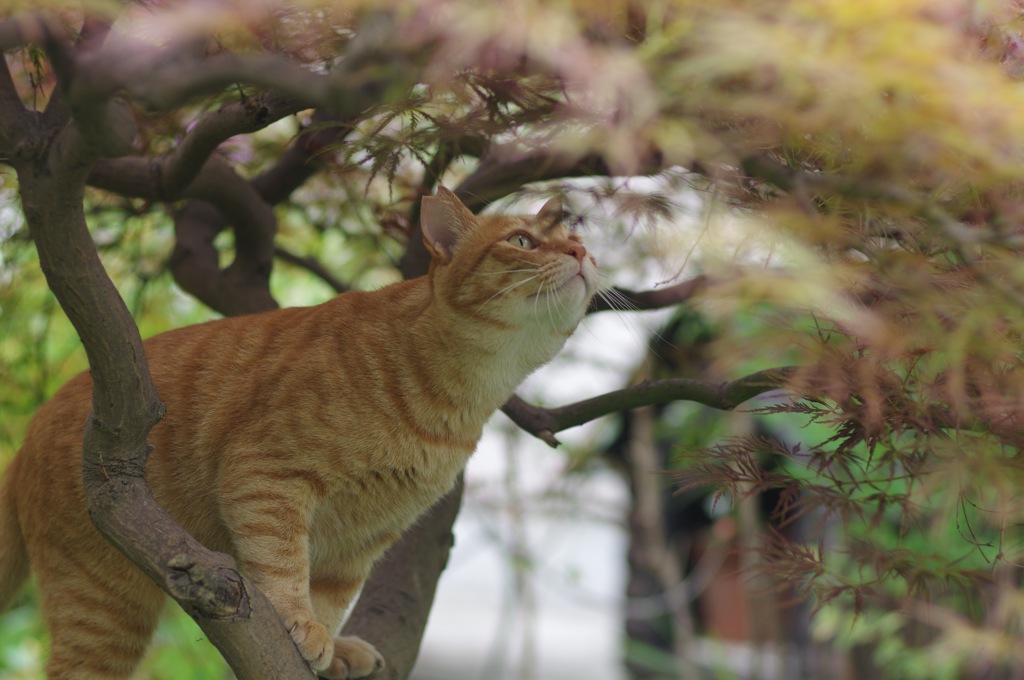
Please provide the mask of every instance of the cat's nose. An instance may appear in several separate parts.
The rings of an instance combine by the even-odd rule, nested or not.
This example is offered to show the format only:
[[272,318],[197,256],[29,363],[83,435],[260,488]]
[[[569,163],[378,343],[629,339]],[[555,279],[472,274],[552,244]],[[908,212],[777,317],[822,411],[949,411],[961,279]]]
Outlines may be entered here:
[[574,257],[578,262],[582,262],[587,252],[585,247],[581,244],[577,243],[573,243],[567,248],[566,253]]

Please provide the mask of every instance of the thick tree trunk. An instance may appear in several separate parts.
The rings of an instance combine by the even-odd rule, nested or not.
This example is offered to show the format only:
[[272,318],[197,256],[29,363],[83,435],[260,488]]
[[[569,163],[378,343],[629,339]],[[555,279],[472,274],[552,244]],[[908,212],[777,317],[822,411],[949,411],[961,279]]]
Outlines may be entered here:
[[274,610],[258,590],[236,571],[232,558],[203,548],[153,501],[145,481],[145,462],[151,447],[145,441],[150,429],[162,417],[164,409],[151,380],[137,327],[101,264],[86,226],[83,208],[84,185],[93,156],[82,144],[78,131],[70,123],[48,140],[34,140],[50,149],[48,154],[16,164],[23,208],[48,284],[79,334],[87,354],[94,383],[93,408],[85,428],[83,459],[83,482],[92,518],[100,532],[191,613],[240,679],[313,677]]

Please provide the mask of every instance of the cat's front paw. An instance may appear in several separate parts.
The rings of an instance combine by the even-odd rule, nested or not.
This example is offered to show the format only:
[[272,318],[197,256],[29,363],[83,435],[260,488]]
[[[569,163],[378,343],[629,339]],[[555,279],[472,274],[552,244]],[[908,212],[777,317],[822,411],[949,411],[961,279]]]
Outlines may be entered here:
[[327,678],[331,680],[355,680],[368,677],[385,667],[384,659],[372,645],[357,637],[338,637],[334,639],[334,657],[327,670],[320,673],[321,677]]
[[331,665],[335,655],[335,640],[326,627],[302,613],[297,613],[285,619],[285,626],[303,657],[314,671],[318,673],[325,670]]

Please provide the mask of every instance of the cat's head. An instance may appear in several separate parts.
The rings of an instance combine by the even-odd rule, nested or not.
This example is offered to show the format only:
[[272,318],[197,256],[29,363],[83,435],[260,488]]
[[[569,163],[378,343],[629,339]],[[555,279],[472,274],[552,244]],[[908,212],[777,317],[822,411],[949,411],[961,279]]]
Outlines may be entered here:
[[570,334],[582,318],[599,285],[596,262],[572,227],[565,223],[560,199],[554,198],[547,202],[536,215],[475,216],[447,189],[439,187],[436,195],[422,199],[421,224],[425,243],[432,256],[431,275],[435,292],[444,296],[454,310],[494,324],[544,326],[557,333]]

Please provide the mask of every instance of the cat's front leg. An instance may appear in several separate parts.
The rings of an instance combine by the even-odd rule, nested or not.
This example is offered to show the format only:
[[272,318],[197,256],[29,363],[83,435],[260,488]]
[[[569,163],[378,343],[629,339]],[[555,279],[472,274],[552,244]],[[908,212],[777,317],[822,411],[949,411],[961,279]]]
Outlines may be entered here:
[[[264,537],[255,540],[251,538],[239,541],[239,554],[243,568],[273,605],[301,654],[313,670],[319,673],[330,668],[335,656],[335,640],[332,632],[315,618],[310,599],[308,585],[308,562],[298,556],[306,554],[305,536],[293,540],[294,545],[287,548],[280,544],[272,553],[264,552],[269,541]],[[267,554],[281,555],[294,549],[296,553],[285,563],[275,565],[265,562]],[[344,678],[361,676],[339,676]]]
[[[308,612],[297,609],[291,614],[282,616],[284,624],[304,659],[308,662],[312,670],[320,674],[329,669],[334,659],[334,639],[329,633],[326,627],[314,620]],[[275,608],[281,614],[281,608],[275,603]],[[274,604],[274,599],[268,595],[269,600]],[[348,678],[347,674],[341,678]]]
[[240,474],[221,480],[220,496],[222,517],[231,536],[243,570],[266,596],[279,615],[301,654],[317,673],[328,670],[335,658],[335,640],[332,632],[315,618],[310,595],[309,524],[314,498],[307,486],[277,472],[270,481],[265,471],[255,471],[245,475]]
[[[369,643],[355,636],[342,636],[334,637],[331,629],[305,612],[300,612],[291,616],[283,616],[284,622],[300,651],[320,677],[332,680],[355,680],[368,677],[384,668],[385,662],[381,654]],[[277,609],[274,597],[267,595]],[[283,610],[278,608],[279,614]]]
[[331,680],[353,680],[367,677],[384,668],[385,664],[384,659],[376,649],[370,644],[358,637],[335,637],[334,642],[334,657],[327,669],[318,674],[322,677]]
[[[339,631],[349,605],[357,594],[369,571],[369,564],[366,569],[315,576],[311,579],[311,595],[316,618],[334,632]],[[383,657],[372,645],[358,637],[335,637],[334,658],[329,668],[319,675],[330,680],[363,678],[381,670],[385,664]]]

